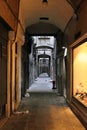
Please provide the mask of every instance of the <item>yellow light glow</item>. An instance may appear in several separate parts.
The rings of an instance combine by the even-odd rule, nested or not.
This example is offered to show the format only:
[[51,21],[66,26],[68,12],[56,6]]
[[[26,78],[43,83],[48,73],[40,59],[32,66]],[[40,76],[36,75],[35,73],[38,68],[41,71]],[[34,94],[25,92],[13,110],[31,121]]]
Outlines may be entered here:
[[78,59],[81,61],[86,61],[87,59],[87,53],[81,53],[78,55]]

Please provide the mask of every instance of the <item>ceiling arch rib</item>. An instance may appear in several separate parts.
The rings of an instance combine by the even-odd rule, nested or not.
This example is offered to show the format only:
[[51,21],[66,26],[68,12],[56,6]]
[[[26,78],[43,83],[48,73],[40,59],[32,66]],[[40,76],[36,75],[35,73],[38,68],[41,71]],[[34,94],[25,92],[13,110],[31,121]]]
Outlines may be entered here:
[[[37,23],[43,22],[43,23],[47,22],[48,24],[52,24],[54,25],[61,30],[64,31],[65,28],[67,24],[73,15],[74,11],[72,7],[67,1],[68,0],[48,0],[48,4],[45,8],[44,5],[43,7],[42,0],[22,0],[20,1],[21,5],[21,10],[22,16],[24,20],[25,24],[25,28],[27,27],[31,27],[31,25],[33,25]],[[40,19],[41,17],[43,18],[47,18],[47,20],[44,20],[46,21]],[[45,31],[44,29],[44,33],[46,33]]]

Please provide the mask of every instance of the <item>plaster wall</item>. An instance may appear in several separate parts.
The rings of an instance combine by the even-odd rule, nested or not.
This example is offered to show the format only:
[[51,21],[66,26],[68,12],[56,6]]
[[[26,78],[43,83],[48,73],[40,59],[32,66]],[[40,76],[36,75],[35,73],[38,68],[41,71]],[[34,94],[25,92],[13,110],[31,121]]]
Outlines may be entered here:
[[[64,40],[66,39],[65,44],[67,44],[68,51],[67,58],[67,69],[70,70],[71,66],[70,65],[70,58],[69,45],[71,44],[87,32],[87,0],[84,0],[80,6],[79,10],[78,11],[78,18],[77,20],[76,16],[73,16],[71,20],[67,26],[64,33],[65,33],[65,37],[66,37]],[[70,97],[72,93],[70,89],[70,71],[68,71],[67,72],[66,76],[67,74],[67,99],[70,100]],[[77,38],[74,37],[77,35],[79,36]],[[80,31],[80,34],[79,35],[78,34]]]
[[[12,77],[7,78],[7,97],[6,112],[6,116],[9,117],[12,111],[13,113],[15,109],[17,109],[18,106],[20,102],[21,98],[21,47],[24,43],[24,22],[22,16],[22,14],[21,9],[19,12],[19,0],[7,0],[9,1],[5,0],[1,0],[0,3],[0,16],[3,20],[4,21],[7,23],[10,28],[10,30],[14,31],[15,32],[10,34],[12,34],[11,36],[13,36],[9,38],[9,35],[8,38],[8,43],[7,41],[8,47],[8,58],[7,65],[8,63],[7,70],[7,76],[9,75]],[[15,45],[17,42],[17,54],[15,54]],[[15,62],[16,58],[17,60],[16,69],[15,66]],[[15,77],[17,78],[15,84]],[[17,34],[15,35],[13,35],[13,34]],[[18,71],[17,72],[17,73],[14,72]],[[16,40],[15,37],[15,36],[16,36]],[[3,30],[2,28],[1,30]],[[16,96],[15,95],[16,93]],[[16,101],[15,99],[16,98]]]
[[80,31],[81,34],[77,37],[79,38],[80,37],[87,32],[87,0],[84,0],[80,6],[79,10],[78,11],[77,16],[74,14],[72,18],[68,24],[65,30],[65,34],[67,35],[67,40],[68,44],[69,44],[73,43],[76,39],[75,40],[75,35],[79,33]]
[[[18,12],[18,8],[19,4],[18,6],[19,0],[15,0],[15,1],[8,0],[8,2],[4,0],[1,0],[0,3],[0,15],[8,24],[12,29],[16,31],[17,27],[16,29],[17,25],[17,22]],[[16,2],[17,2],[17,3],[16,4]],[[8,4],[9,3],[11,4]]]

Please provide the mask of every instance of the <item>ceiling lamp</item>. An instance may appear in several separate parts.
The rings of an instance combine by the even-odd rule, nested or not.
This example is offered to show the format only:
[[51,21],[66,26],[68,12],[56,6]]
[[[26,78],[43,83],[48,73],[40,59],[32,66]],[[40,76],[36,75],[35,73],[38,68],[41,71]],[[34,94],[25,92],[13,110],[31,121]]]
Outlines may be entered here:
[[48,0],[42,0],[43,5],[47,6],[48,2]]
[[46,0],[42,0],[43,4],[44,2],[47,3],[49,2]]

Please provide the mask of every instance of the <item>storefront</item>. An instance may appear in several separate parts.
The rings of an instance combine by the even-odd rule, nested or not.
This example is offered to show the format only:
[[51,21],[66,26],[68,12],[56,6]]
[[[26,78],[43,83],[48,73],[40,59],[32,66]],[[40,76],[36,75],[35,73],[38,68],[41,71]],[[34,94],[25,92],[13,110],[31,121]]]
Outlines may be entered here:
[[70,89],[71,95],[70,99],[71,97],[70,104],[71,108],[81,121],[86,128],[87,128],[87,34],[86,34],[83,36],[71,45],[70,46]]

